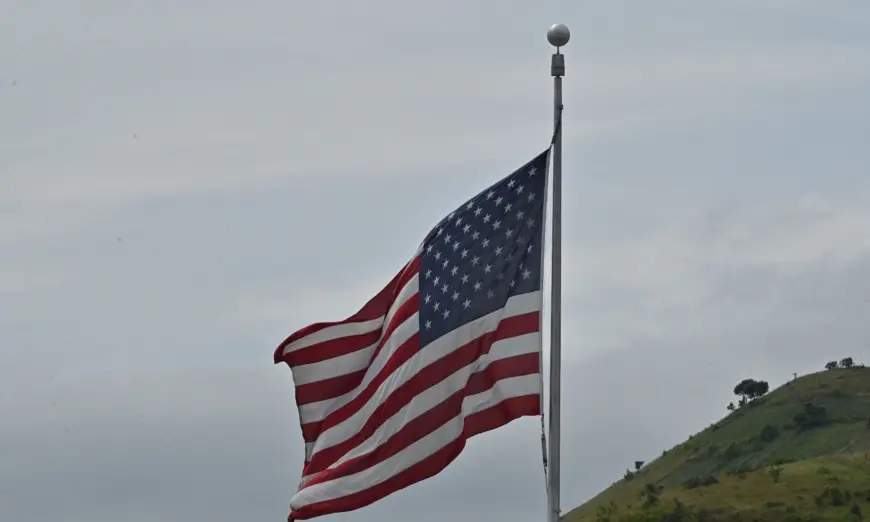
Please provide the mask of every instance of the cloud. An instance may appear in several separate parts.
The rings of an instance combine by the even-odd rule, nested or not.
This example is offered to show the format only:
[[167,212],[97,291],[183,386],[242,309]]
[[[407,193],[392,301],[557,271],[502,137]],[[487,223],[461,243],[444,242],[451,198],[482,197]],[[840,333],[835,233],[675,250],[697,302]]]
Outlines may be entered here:
[[[563,508],[573,507],[614,481],[634,459],[649,460],[723,413],[735,381],[750,376],[776,383],[846,355],[868,362],[866,307],[870,288],[870,188],[866,176],[870,70],[867,8],[836,11],[808,1],[705,5],[667,0],[653,4],[542,5],[519,2],[368,2],[152,3],[134,6],[95,0],[74,6],[13,2],[0,25],[0,328],[0,450],[0,520],[283,520],[299,473],[302,452],[288,370],[271,364],[272,349],[286,335],[310,322],[340,319],[357,310],[408,259],[425,234],[446,212],[546,147],[551,131],[551,84],[544,30],[553,21],[566,21],[575,34],[566,52],[563,337]],[[542,517],[545,501],[537,419],[527,419],[476,439],[446,472],[360,512],[334,518],[433,521],[456,516],[516,521]]]

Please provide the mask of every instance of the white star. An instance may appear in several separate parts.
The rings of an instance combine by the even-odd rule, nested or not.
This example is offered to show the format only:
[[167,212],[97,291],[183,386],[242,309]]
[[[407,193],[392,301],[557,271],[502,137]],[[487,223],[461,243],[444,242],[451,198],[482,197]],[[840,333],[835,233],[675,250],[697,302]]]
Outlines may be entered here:
[[508,188],[512,188],[515,183],[515,180],[511,179],[508,183],[507,186]]
[[450,311],[449,309],[445,309],[445,312],[444,310],[443,315],[444,319],[447,319],[449,315]]
[[450,243],[451,239],[452,236],[449,234],[447,234],[444,239],[445,243],[446,244]]
[[500,196],[500,197],[497,198],[495,202],[496,206],[500,206],[504,198]]
[[432,325],[431,320],[427,320],[425,324],[426,329],[431,329]]
[[453,250],[455,251],[459,248],[460,244],[460,242],[459,241],[455,241],[453,245]]
[[424,278],[428,280],[431,277],[432,271],[431,269],[428,269],[424,276]]
[[486,196],[487,200],[489,200],[493,198],[495,194],[494,193],[493,191],[489,191]]
[[506,238],[510,238],[510,237],[513,233],[514,232],[510,229],[509,229],[505,232]]
[[524,216],[524,211],[519,211],[517,214],[517,219],[522,219]]
[[491,265],[487,264],[484,268],[484,273],[487,274],[491,272]]
[[494,293],[490,288],[487,293],[487,297],[491,299],[492,298],[494,297]]
[[533,201],[535,197],[535,193],[530,193],[527,197],[527,198],[529,202]]
[[456,275],[458,271],[458,266],[454,266],[451,270],[451,275]]
[[432,251],[434,245],[430,244],[426,247],[426,252],[429,253]]
[[504,209],[505,213],[507,213],[511,211],[512,207],[512,203],[507,203]]
[[535,225],[535,220],[531,218],[530,218],[526,220],[526,223],[527,227],[533,228]]
[[463,232],[466,233],[468,233],[471,228],[471,225],[467,224],[463,227]]
[[427,294],[424,299],[424,301],[427,305],[429,303],[431,298],[430,294]]
[[470,307],[471,301],[468,299],[466,299],[463,303],[463,305],[466,309]]
[[489,246],[490,240],[487,238],[485,238],[482,243],[482,246],[485,248]]
[[449,259],[445,259],[443,263],[442,264],[442,268],[446,268],[447,267],[449,263]]
[[470,277],[466,274],[462,274],[464,275],[461,278],[461,282],[463,283],[467,283],[468,281],[468,277]]
[[474,284],[474,289],[475,291],[480,290],[481,286],[482,286],[480,282],[479,281]]
[[484,216],[483,221],[484,223],[488,223],[489,222],[491,218],[490,214],[488,214]]
[[455,226],[457,226],[457,227],[462,223],[463,219],[462,216],[455,221]]
[[521,184],[520,186],[518,186],[516,190],[517,194],[521,194],[523,192],[524,188]]
[[443,293],[447,293],[449,286],[446,284],[445,283],[442,287],[442,291]]
[[471,264],[472,262],[472,266],[476,266],[478,263],[480,259],[478,256],[474,256],[472,259]]
[[479,232],[475,231],[474,231],[472,235],[472,239],[475,240],[477,240],[479,236]]
[[510,287],[513,288],[515,287],[515,281],[513,280],[511,280],[509,284]]
[[537,168],[535,167],[531,167],[528,173],[529,176],[531,177],[535,175],[537,171]]
[[527,253],[531,253],[531,252],[533,248],[533,244],[530,243],[527,248]]
[[433,304],[433,309],[436,311],[438,311],[440,307],[440,304],[437,302],[435,302],[434,306]]
[[466,206],[466,210],[470,210],[472,209],[474,205],[474,201],[472,200],[468,202]]
[[479,216],[482,211],[482,209],[481,207],[477,207],[474,212],[475,217]]
[[531,275],[531,271],[530,271],[527,269],[523,271],[522,274],[523,279],[528,279]]
[[440,260],[441,256],[441,255],[440,251],[436,251],[436,253],[434,257],[436,260]]
[[442,232],[443,232],[443,228],[438,228],[437,232],[437,236],[441,236]]
[[462,259],[464,259],[467,257],[468,253],[468,249],[464,249],[460,254]]
[[495,249],[495,253],[497,256],[501,254],[503,250],[504,249],[500,246],[499,246]]
[[440,276],[436,276],[434,280],[433,281],[433,285],[437,286],[438,285],[440,280]]
[[500,228],[501,222],[500,220],[496,220],[493,224],[493,229],[496,230]]
[[459,294],[458,292],[454,292],[452,296],[452,298],[454,301],[458,300],[459,296]]

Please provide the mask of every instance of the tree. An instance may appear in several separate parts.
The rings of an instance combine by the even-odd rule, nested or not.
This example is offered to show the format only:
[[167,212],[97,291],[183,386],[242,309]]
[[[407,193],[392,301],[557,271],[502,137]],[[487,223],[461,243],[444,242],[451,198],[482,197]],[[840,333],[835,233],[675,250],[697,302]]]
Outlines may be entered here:
[[745,379],[737,384],[733,390],[735,395],[741,396],[739,403],[742,406],[765,395],[769,390],[769,384],[765,381],[756,381],[753,379]]
[[769,392],[769,383],[765,381],[756,381],[754,386],[750,389],[751,396],[751,400],[754,400],[760,398]]
[[782,462],[778,461],[769,467],[769,473],[771,477],[772,477],[775,483],[779,482],[783,469]]
[[842,368],[851,368],[853,365],[853,360],[851,357],[847,357],[843,359],[839,363]]
[[826,369],[829,370],[837,369],[838,365],[837,361],[829,361],[825,366]]
[[727,407],[727,410],[733,412],[736,408],[733,402],[730,402]]
[[645,462],[645,461],[634,461],[635,471],[639,471]]
[[751,389],[755,382],[753,379],[744,379],[735,386],[733,393],[741,397],[741,405],[745,404],[749,399],[749,390]]

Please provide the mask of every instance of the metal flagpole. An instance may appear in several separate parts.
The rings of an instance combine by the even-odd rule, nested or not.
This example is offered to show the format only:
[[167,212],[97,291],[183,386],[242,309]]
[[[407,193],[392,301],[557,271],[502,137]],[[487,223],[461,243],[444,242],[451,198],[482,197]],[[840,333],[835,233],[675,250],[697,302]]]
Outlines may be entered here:
[[558,522],[560,514],[560,417],[561,387],[561,230],[562,221],[561,208],[562,199],[561,186],[562,106],[562,78],[565,72],[564,56],[560,52],[560,48],[568,43],[571,31],[563,24],[555,24],[547,31],[547,38],[550,44],[556,47],[556,51],[551,57],[551,75],[554,80],[554,123],[552,176],[553,188],[552,206],[551,297],[550,364],[548,473],[549,511],[548,522]]

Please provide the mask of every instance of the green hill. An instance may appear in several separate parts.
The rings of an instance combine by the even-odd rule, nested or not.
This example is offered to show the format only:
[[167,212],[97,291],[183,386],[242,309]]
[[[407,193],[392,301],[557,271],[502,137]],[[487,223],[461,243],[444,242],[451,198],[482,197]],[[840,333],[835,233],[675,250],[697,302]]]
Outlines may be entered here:
[[567,513],[563,518],[564,522],[694,521],[789,522],[812,521],[870,521],[870,369],[863,366],[828,370],[794,379],[768,394],[766,382],[754,393],[750,383],[746,404],[738,407],[723,419],[663,454],[650,464],[634,463],[623,478],[585,504]]

